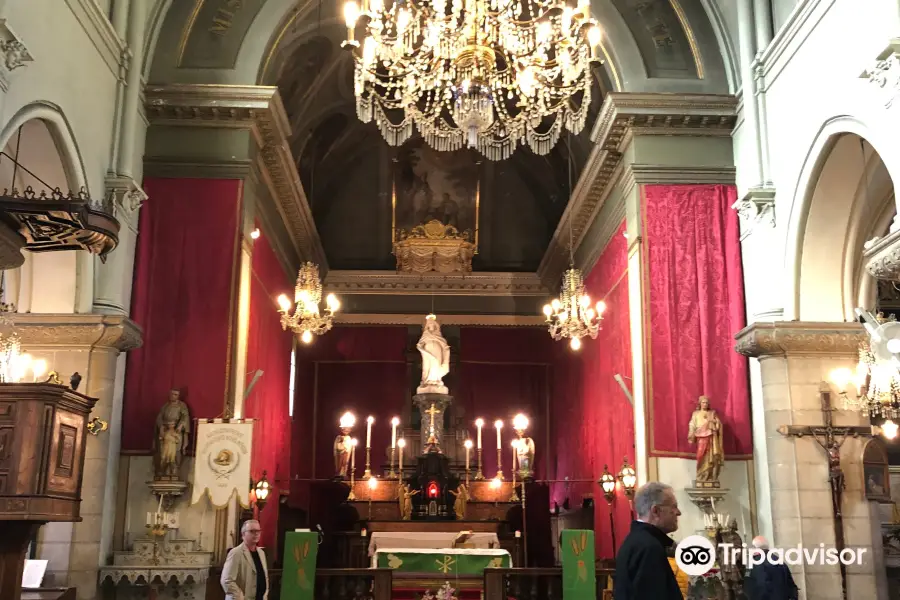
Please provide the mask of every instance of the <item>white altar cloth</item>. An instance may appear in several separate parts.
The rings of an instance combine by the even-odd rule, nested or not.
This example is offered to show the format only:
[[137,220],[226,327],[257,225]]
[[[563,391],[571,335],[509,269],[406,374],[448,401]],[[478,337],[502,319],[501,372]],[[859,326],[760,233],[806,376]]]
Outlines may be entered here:
[[[457,532],[372,532],[368,552],[370,557],[375,555],[376,551],[386,548],[403,548],[432,549],[451,548],[455,539],[460,534]],[[500,549],[500,544],[496,533],[472,533],[464,544],[479,549]]]

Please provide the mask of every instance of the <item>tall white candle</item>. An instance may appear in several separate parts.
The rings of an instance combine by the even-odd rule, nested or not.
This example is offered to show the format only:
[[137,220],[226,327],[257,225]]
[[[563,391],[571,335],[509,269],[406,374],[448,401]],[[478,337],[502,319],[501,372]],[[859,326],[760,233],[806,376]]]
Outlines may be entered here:
[[501,430],[503,426],[503,422],[500,420],[495,421],[495,426],[497,434],[497,449],[502,450]]
[[402,479],[403,465],[403,457],[405,445],[405,440],[401,438],[399,445],[399,470],[401,474]]
[[394,417],[391,422],[392,426],[391,448],[394,449],[396,448],[397,436],[397,428],[399,424],[399,417]]
[[162,493],[160,496],[157,512],[158,515],[161,511],[162,504],[164,495]]
[[372,425],[374,422],[374,417],[370,416],[367,419],[367,425],[366,444],[366,448],[371,448],[371,437]]
[[470,456],[472,445],[471,440],[466,440],[464,444],[465,450],[465,468],[467,472],[470,468]]
[[517,445],[517,440],[513,440],[511,445],[512,449],[512,463],[511,461],[512,466],[513,476],[515,476],[515,472],[517,469],[517,451],[516,453]]
[[477,449],[482,449],[482,430],[484,423],[483,419],[479,418],[476,420],[477,434]]
[[357,445],[357,441],[355,438],[351,440],[351,472],[355,470],[355,450]]

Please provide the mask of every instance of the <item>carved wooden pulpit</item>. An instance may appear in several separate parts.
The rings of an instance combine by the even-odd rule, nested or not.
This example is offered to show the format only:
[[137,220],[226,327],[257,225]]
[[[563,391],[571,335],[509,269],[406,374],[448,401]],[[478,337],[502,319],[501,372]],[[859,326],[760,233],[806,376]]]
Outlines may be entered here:
[[97,400],[75,392],[65,386],[46,383],[30,384],[4,384],[0,385],[0,523],[0,598],[7,600],[20,600],[25,555],[28,544],[41,524],[53,521],[80,521],[81,490],[88,416]]

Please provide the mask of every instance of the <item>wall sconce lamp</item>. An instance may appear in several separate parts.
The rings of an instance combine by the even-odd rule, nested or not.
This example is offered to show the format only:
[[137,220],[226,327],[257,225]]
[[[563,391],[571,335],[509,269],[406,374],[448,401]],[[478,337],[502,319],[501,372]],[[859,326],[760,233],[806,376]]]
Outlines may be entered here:
[[613,504],[615,500],[615,493],[617,484],[616,477],[608,471],[608,466],[604,464],[604,469],[599,481],[601,488],[609,506],[609,518],[610,532],[613,551],[617,551],[618,547],[616,543],[614,514]]
[[635,469],[630,466],[626,456],[623,461],[622,467],[618,475],[619,479],[622,483],[625,493],[629,500],[633,500],[637,481]]
[[616,484],[616,478],[608,470],[608,466],[604,464],[604,469],[599,482],[607,502],[611,503],[615,496]]
[[255,494],[256,504],[260,512],[263,510],[268,498],[270,491],[270,485],[267,479],[267,471],[263,470],[261,478],[252,487]]
[[108,422],[105,421],[96,417],[88,422],[86,427],[89,433],[94,436],[98,436],[102,432],[108,430]]

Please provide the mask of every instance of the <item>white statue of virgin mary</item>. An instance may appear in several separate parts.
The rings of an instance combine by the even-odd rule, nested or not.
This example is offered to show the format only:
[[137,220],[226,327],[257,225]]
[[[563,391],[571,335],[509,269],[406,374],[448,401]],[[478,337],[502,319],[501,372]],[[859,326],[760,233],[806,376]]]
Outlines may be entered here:
[[425,393],[448,394],[448,388],[443,385],[442,379],[449,371],[450,348],[445,338],[441,335],[440,326],[434,315],[428,315],[425,320],[422,334],[416,346],[422,357],[422,377],[420,385],[417,389],[417,393],[421,394]]

